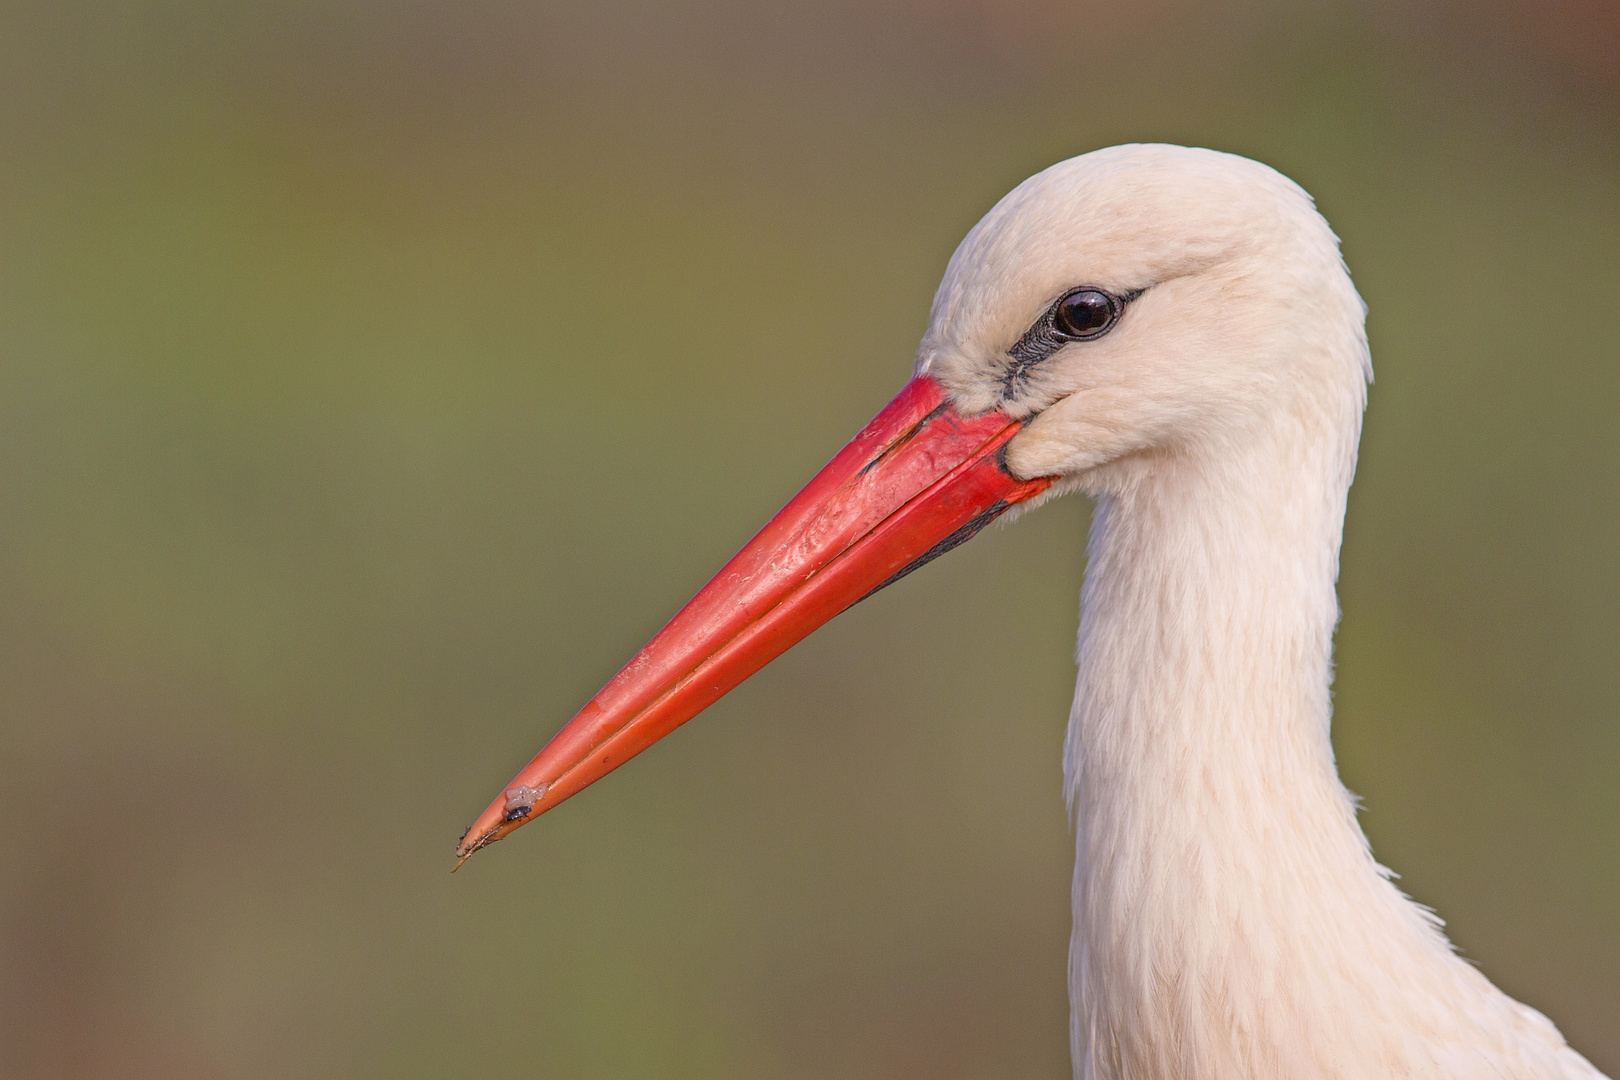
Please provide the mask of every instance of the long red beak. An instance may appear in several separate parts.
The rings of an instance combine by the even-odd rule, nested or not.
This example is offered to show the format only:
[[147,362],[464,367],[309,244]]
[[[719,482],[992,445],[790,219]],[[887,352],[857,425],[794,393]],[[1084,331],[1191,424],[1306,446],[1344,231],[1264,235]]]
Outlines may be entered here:
[[923,375],[915,378],[676,615],[525,767],[464,834],[456,850],[463,859],[582,790],[686,722],[824,623],[860,600],[975,535],[1008,508],[1048,488],[1053,477],[1023,481],[1008,473],[1000,451],[1024,424],[996,411],[965,419],[950,406],[939,382]]

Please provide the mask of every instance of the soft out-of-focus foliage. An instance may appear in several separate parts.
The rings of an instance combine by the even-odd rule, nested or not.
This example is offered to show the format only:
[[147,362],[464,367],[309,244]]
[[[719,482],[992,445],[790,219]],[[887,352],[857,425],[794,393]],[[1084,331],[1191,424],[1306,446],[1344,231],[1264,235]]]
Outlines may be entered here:
[[1278,165],[1313,191],[1339,232],[1368,303],[1377,373],[1345,553],[1336,741],[1377,849],[1492,977],[1548,1013],[1602,1066],[1620,1063],[1620,151],[1617,23],[1609,4],[929,4],[380,2],[300,0],[234,5],[27,1],[0,10],[0,809],[0,1074],[31,1077],[1063,1077],[1069,845],[1058,783],[1086,508],[1071,499],[992,532],[839,619],[654,752],[450,878],[454,837],[516,768],[902,382],[937,277],[955,241],[1006,187],[1054,159],[1116,141],[1160,138],[1232,149]]

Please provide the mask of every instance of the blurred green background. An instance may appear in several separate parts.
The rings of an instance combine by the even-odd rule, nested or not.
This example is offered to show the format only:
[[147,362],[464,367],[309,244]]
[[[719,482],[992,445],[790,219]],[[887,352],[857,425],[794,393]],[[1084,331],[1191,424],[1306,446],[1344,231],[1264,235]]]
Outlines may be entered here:
[[1367,302],[1377,372],[1344,553],[1336,746],[1378,852],[1493,979],[1548,1013],[1598,1065],[1620,1072],[1620,8],[1605,2],[1355,3],[651,2],[14,0],[0,7],[0,965],[0,1075],[19,1078],[726,1077],[1066,1077],[1065,951],[1070,844],[1058,785],[1087,507],[1071,498],[980,539],[838,619],[678,735],[451,878],[453,841],[520,764],[904,381],[938,275],[959,237],[1008,187],[1054,160],[1122,140],[1186,141],[1260,157],[1306,185],[1335,226]]

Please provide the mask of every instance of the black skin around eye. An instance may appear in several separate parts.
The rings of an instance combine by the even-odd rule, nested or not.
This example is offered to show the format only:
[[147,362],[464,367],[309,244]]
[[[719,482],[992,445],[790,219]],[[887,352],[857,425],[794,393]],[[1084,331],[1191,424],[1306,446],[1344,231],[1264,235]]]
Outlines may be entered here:
[[1117,324],[1127,305],[1141,295],[1143,290],[1137,289],[1118,295],[1090,286],[1081,286],[1066,293],[1051,305],[1008,351],[1008,362],[1001,372],[1002,396],[1009,400],[1019,392],[1036,366],[1070,343],[1090,341],[1105,335]]

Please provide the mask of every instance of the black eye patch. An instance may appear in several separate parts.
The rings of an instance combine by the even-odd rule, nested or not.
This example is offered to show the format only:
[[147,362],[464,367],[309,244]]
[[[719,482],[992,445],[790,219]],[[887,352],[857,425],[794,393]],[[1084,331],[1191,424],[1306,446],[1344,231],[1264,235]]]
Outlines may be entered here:
[[1030,370],[1070,343],[1093,340],[1105,335],[1117,324],[1127,305],[1143,293],[1140,289],[1118,294],[1090,285],[1071,289],[1056,300],[1024,333],[1008,351],[1010,362],[1002,374],[1003,398],[1010,398],[1025,384]]

